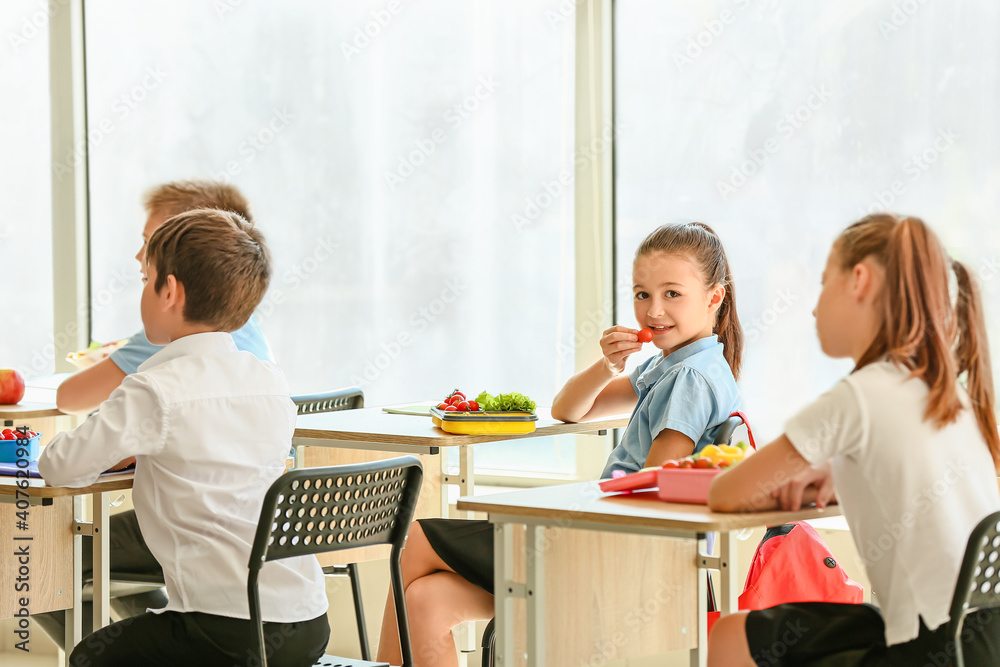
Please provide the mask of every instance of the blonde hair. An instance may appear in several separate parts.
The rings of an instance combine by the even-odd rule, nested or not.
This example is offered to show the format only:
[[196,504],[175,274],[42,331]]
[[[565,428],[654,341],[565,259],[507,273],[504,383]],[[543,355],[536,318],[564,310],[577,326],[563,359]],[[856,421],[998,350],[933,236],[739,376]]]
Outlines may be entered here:
[[725,295],[717,313],[714,331],[724,346],[724,355],[735,379],[739,381],[744,347],[744,332],[736,311],[734,285],[727,257],[721,240],[711,227],[701,222],[663,225],[647,236],[636,251],[635,259],[654,252],[661,252],[685,256],[695,264],[701,272],[705,288],[710,289],[720,285],[725,288]]
[[[868,257],[873,257],[886,271],[885,285],[881,298],[882,321],[875,337],[856,365],[857,370],[884,357],[909,369],[912,376],[923,379],[929,388],[929,397],[924,417],[939,428],[954,421],[962,408],[957,392],[958,376],[967,372],[967,390],[980,429],[996,464],[1000,464],[1000,435],[997,430],[992,372],[978,285],[964,264],[949,259],[936,234],[919,218],[880,213],[867,216],[845,229],[835,243],[834,250],[842,268],[849,270]],[[955,273],[958,290],[956,304],[952,306],[948,284],[949,269]]]
[[244,326],[267,291],[272,271],[270,254],[263,236],[255,226],[236,213],[210,209],[202,209],[186,212],[168,219],[151,235],[146,248],[147,263],[156,267],[157,275],[154,287],[158,294],[170,274],[184,286],[186,300],[183,315],[186,320],[211,326],[220,331],[232,332]]
[[248,221],[253,222],[248,201],[236,187],[222,182],[205,180],[182,180],[162,184],[151,189],[144,195],[143,203],[147,214],[157,213],[167,218],[189,211],[199,209],[216,209],[233,212]]

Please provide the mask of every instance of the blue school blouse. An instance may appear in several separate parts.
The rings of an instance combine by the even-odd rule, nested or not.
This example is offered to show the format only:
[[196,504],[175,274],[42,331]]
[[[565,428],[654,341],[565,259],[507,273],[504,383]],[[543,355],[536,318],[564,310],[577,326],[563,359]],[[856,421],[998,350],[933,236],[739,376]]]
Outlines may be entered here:
[[630,473],[640,470],[644,465],[653,441],[662,430],[671,429],[687,435],[695,444],[695,452],[714,442],[714,438],[725,419],[741,407],[741,396],[730,368],[723,354],[724,347],[715,334],[693,342],[665,357],[661,354],[655,355],[638,366],[628,377],[639,400],[619,445],[612,451],[601,477],[609,478],[616,469]]
[[[111,353],[110,358],[126,375],[131,375],[137,372],[140,365],[164,347],[149,343],[144,330],[140,330],[124,345]],[[271,349],[255,317],[251,316],[245,325],[231,334],[238,350],[251,352],[259,361],[272,361]]]

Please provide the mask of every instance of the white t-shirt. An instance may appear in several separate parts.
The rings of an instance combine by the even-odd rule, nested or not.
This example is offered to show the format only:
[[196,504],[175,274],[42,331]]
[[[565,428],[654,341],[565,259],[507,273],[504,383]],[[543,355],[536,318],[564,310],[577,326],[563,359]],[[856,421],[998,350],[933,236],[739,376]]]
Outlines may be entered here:
[[938,430],[923,418],[928,392],[927,383],[909,376],[909,371],[882,360],[853,373],[792,418],[785,426],[785,433],[800,454],[814,466],[831,460],[835,491],[885,618],[887,644],[905,643],[918,635],[920,616],[931,631],[949,620],[949,609],[970,532],[982,518],[1000,509],[1000,496],[994,464],[964,390],[959,392],[965,408],[955,421]]
[[[276,366],[237,349],[229,333],[200,333],[179,338],[153,355],[120,385],[100,407],[100,411],[75,430],[57,435],[44,449],[37,465],[47,484],[82,488],[94,482],[102,471],[128,456],[137,456],[133,500],[143,538],[162,567],[169,600],[163,611],[198,612],[245,619],[250,618],[246,589],[250,551],[266,490],[284,472],[297,412],[283,375]],[[289,623],[310,620],[327,612],[323,574],[315,556],[299,556],[265,563],[258,578],[263,621]]]

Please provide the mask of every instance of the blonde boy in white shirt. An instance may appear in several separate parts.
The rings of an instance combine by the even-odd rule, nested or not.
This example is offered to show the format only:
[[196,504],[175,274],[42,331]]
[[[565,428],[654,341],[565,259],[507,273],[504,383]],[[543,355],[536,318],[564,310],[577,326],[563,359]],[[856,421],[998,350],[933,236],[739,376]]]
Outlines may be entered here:
[[[238,214],[208,209],[183,213],[165,222],[148,240],[141,309],[144,328],[151,343],[166,346],[140,366],[139,373],[128,376],[94,415],[76,430],[56,436],[40,456],[39,469],[49,484],[76,487],[88,486],[106,469],[130,455],[137,458],[133,499],[144,539],[162,567],[169,600],[166,607],[112,625],[86,638],[73,652],[70,663],[103,666],[135,664],[172,666],[260,664],[253,651],[246,586],[249,555],[264,493],[283,470],[294,427],[295,411],[284,377],[276,366],[237,349],[229,333],[246,321],[265,294],[271,274],[270,255],[259,231]],[[314,556],[287,559],[266,564],[261,574],[260,588],[269,664],[308,667],[323,653],[329,636],[322,571]]]

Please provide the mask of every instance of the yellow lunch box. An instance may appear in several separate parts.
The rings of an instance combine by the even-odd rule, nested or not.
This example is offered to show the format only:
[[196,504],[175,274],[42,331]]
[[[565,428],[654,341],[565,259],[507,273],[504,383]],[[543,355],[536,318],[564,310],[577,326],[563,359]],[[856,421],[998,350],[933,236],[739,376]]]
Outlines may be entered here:
[[443,411],[435,407],[430,410],[433,422],[436,426],[449,433],[468,435],[521,434],[531,433],[535,430],[536,414],[524,412],[471,412]]

